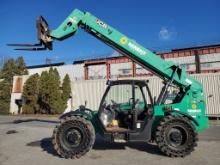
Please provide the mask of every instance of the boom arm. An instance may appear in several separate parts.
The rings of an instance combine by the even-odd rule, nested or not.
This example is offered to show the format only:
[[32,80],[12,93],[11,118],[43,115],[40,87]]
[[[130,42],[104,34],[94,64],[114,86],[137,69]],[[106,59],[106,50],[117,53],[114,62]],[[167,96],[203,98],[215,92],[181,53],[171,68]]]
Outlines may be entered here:
[[[110,26],[105,23],[88,12],[83,12],[77,9],[75,9],[64,21],[57,29],[50,31],[47,23],[43,17],[39,17],[37,21],[38,36],[39,44],[9,44],[9,46],[21,46],[32,47],[30,48],[14,49],[17,50],[43,50],[47,49],[52,50],[52,42],[54,39],[59,40],[63,40],[72,36],[77,32],[79,28],[83,29],[87,32],[100,40],[115,49],[122,54],[126,56],[140,65],[144,68],[151,71],[156,75],[165,80],[165,85],[161,92],[159,99],[159,105],[163,99],[166,92],[168,88],[171,84],[175,84],[177,86],[185,93],[189,88],[196,94],[200,93],[201,94],[203,93],[202,89],[202,85],[197,81],[188,75],[184,68],[182,68],[178,65],[170,61],[166,61],[162,59],[157,55],[142,46]],[[38,47],[42,45],[44,47]]]
[[79,27],[80,27],[89,33],[102,41],[115,49],[140,65],[144,68],[149,70],[163,79],[167,81],[175,84],[184,89],[190,87],[196,91],[202,89],[200,83],[195,80],[187,74],[184,68],[180,68],[179,65],[175,64],[170,61],[165,61],[155,54],[134,41],[107,24],[97,18],[91,14],[87,12],[85,13],[79,10],[75,9],[65,20],[57,29],[53,30],[48,35],[53,38],[58,40],[62,40],[67,38],[73,35],[77,32]]

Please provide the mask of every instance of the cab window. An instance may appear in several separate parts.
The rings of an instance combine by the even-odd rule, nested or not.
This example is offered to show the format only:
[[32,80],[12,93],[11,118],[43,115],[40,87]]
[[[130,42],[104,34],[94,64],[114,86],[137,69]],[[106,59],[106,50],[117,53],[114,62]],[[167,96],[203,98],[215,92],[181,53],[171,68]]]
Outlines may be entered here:
[[132,93],[132,85],[129,85],[125,84],[123,85],[117,85],[111,86],[111,87],[106,96],[105,101],[106,105],[114,103],[127,106],[131,104],[132,102],[131,103]]

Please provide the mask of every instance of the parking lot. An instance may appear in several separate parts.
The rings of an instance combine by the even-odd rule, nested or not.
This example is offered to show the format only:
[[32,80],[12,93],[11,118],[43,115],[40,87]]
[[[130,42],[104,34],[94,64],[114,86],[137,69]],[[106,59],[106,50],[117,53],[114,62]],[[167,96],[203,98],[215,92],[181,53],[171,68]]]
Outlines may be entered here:
[[65,159],[59,157],[53,149],[51,142],[51,137],[53,128],[57,123],[56,117],[40,117],[8,116],[0,116],[0,165],[22,165],[26,164],[37,165],[42,164],[53,165],[66,164],[64,165],[72,164],[70,165],[77,164],[84,165],[82,164],[99,165],[110,164],[114,165],[119,164],[121,165],[126,164],[140,165],[138,164],[149,164],[153,165],[160,164],[167,165],[184,164],[190,165],[192,164],[205,165],[209,164],[214,165],[220,164],[220,126],[216,125],[212,125],[208,130],[200,134],[200,139],[199,144],[195,151],[191,155],[184,158],[168,158],[161,153],[155,144],[137,143],[115,144],[104,142],[101,138],[97,138],[96,142],[92,150],[85,156],[77,160]]

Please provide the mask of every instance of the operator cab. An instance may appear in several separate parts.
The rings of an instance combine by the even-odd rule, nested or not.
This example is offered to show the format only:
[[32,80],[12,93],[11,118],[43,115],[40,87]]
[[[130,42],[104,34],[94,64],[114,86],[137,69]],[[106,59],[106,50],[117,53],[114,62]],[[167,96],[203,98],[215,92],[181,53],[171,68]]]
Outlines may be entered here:
[[119,132],[119,133],[126,132],[135,132],[143,130],[147,123],[148,119],[152,118],[153,108],[153,101],[152,96],[148,87],[148,82],[139,80],[119,80],[115,81],[108,81],[107,84],[108,86],[101,101],[98,114],[100,120],[106,132],[112,132],[110,133]]

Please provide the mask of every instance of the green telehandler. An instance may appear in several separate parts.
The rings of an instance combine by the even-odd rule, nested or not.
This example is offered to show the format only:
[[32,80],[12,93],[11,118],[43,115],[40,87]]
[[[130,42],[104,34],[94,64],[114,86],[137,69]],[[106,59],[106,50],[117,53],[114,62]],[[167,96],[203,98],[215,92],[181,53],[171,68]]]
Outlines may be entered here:
[[120,80],[114,81],[108,80],[106,90],[101,100],[98,111],[91,110],[81,105],[78,110],[71,111],[60,116],[60,124],[54,129],[52,141],[55,149],[61,157],[70,158],[78,158],[85,154],[92,148],[95,141],[96,134],[100,135],[105,139],[112,142],[148,142],[155,141],[162,152],[166,155],[172,157],[183,157],[190,154],[194,149],[197,144],[198,138],[198,133],[208,128],[208,119],[205,114],[206,108],[205,98],[202,85],[197,81],[187,74],[186,70],[173,62],[164,60],[152,52],[91,14],[89,12],[85,12],[75,9],[56,30],[50,30],[47,23],[41,15],[37,20],[38,38],[39,44],[9,44],[9,46],[26,46],[26,48],[19,48],[15,50],[31,50],[35,51],[42,50],[52,50],[52,41],[57,40],[61,41],[75,35],[79,28],[83,29],[88,33],[105,43],[123,55],[150,71],[163,80],[163,86],[160,92],[159,96],[153,98],[151,91],[148,85],[148,81],[140,80]]

